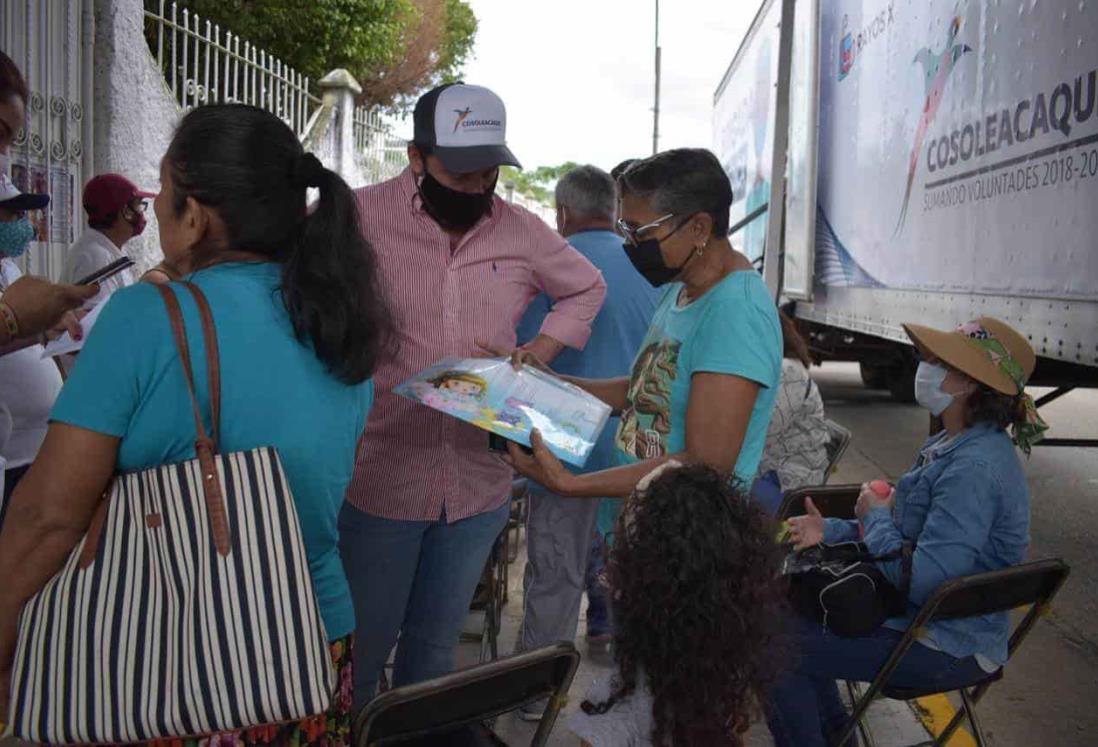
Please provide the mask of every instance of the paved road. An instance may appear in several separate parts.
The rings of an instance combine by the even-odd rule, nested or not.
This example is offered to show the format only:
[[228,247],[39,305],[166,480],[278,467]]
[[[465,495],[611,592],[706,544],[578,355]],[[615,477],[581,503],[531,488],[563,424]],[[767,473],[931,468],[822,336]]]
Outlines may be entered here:
[[[1098,449],[1036,448],[1026,467],[1032,497],[1031,558],[1061,557],[1072,566],[1072,575],[1055,603],[1053,613],[1035,629],[999,684],[993,687],[979,709],[990,743],[1002,747],[1045,745],[1091,747],[1098,744],[1098,572]],[[833,482],[858,482],[875,477],[896,478],[908,468],[927,431],[928,416],[920,407],[894,404],[886,393],[863,388],[855,364],[828,364],[812,374],[820,384],[828,415],[852,430],[855,438]],[[1041,410],[1056,436],[1098,438],[1098,390],[1076,391]]]

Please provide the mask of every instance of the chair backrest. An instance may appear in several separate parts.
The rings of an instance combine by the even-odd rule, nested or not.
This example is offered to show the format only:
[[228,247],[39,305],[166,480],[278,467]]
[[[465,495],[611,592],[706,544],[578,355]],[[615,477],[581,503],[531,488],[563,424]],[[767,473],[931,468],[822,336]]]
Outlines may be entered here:
[[816,486],[799,488],[786,493],[775,517],[780,521],[805,514],[805,497],[811,497],[823,516],[828,518],[855,519],[854,510],[861,487],[856,485]]
[[830,438],[825,446],[828,462],[824,477],[825,484],[847,449],[852,438],[851,431],[839,424],[829,419],[825,419],[824,423]]
[[919,617],[926,617],[920,624],[949,619],[978,616],[1007,611],[1027,605],[1034,605],[1037,610],[1046,607],[1067,578],[1070,569],[1061,559],[1048,559],[1011,567],[1005,569],[952,579],[942,584],[927,603]]
[[432,680],[394,689],[380,695],[364,707],[357,716],[355,726],[356,744],[360,746],[396,744],[406,739],[442,732],[475,722],[486,720],[544,698],[562,697],[570,686],[580,659],[579,653],[571,643],[559,643],[495,661],[470,667]]

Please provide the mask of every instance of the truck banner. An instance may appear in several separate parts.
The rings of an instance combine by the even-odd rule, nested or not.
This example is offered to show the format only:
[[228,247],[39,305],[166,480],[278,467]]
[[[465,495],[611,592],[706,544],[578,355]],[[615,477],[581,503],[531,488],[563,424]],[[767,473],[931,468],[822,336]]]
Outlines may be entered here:
[[[1068,299],[1098,299],[1098,6],[1075,2],[1003,3],[987,0],[831,0],[821,5],[816,251],[816,284]],[[753,106],[750,90],[725,102],[746,116]],[[730,116],[717,114],[720,125],[751,133]],[[756,86],[758,79],[743,75],[739,83]]]
[[[752,211],[768,202],[770,196],[773,149],[773,128],[776,112],[781,2],[765,3],[720,85],[714,99],[714,141],[715,151],[730,179],[734,197],[729,224],[734,225]],[[732,237],[733,244],[753,260],[762,257],[765,249],[768,214],[763,213]],[[740,71],[751,71],[750,75],[739,74]]]

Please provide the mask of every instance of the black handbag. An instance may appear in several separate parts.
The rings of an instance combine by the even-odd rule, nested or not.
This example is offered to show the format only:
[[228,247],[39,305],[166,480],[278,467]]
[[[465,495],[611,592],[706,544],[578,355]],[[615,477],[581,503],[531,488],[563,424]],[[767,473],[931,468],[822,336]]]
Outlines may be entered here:
[[[864,543],[851,541],[833,544],[822,544],[789,554],[783,563],[782,572],[788,579],[791,604],[800,614],[823,625],[836,635],[843,637],[857,637],[867,635],[890,618],[904,614],[907,608],[910,585],[913,544],[906,540],[899,551],[873,556]],[[901,580],[899,586],[893,585],[877,567],[874,562],[892,560],[901,558]]]

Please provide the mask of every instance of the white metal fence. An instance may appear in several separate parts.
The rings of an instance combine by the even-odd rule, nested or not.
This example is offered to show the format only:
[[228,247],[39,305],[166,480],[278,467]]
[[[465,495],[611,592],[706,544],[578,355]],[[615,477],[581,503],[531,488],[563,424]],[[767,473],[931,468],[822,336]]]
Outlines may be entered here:
[[360,165],[366,173],[368,182],[373,183],[393,177],[407,165],[406,143],[403,139],[394,137],[377,109],[360,106],[354,109],[353,128],[355,150]]
[[[176,100],[184,110],[206,103],[231,102],[247,103],[273,112],[289,125],[299,137],[304,137],[311,119],[323,103],[321,97],[313,92],[313,81],[271,54],[175,2],[164,0],[144,0],[145,31],[149,46]],[[404,142],[393,136],[378,110],[367,107],[356,107],[353,124],[355,150],[359,163],[371,181],[381,181],[399,172],[407,162]]]
[[310,92],[310,80],[272,55],[190,11],[166,0],[145,0],[146,38],[176,100],[184,110],[206,103],[238,102],[250,104],[272,112],[285,121],[299,136],[303,135],[310,117],[322,100]]
[[85,76],[91,70],[90,0],[0,0],[0,49],[10,56],[23,72],[30,90],[24,126],[17,135],[10,151],[11,177],[21,190],[50,193],[52,202],[45,210],[31,212],[30,217],[35,227],[37,245],[20,260],[25,271],[56,278],[60,275],[69,244],[76,238],[83,222],[79,210],[79,196],[91,147],[91,132],[85,97],[91,81]]

